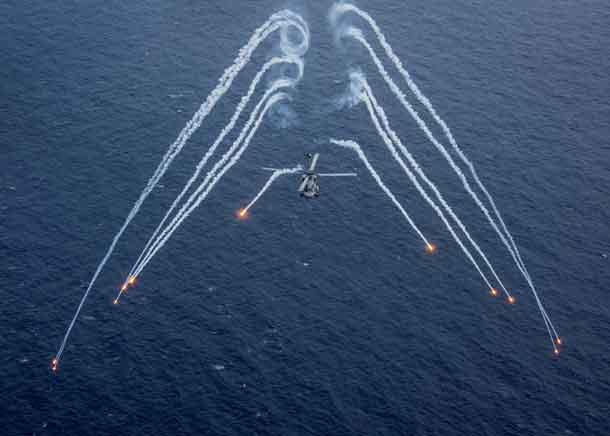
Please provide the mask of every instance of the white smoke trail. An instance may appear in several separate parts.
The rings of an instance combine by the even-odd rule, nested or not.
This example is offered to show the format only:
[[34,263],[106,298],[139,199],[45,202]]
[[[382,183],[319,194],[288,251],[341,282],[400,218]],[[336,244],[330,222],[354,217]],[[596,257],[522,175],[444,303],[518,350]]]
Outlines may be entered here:
[[[507,248],[520,271],[526,280],[535,298],[546,325],[552,329],[556,339],[559,343],[559,336],[543,306],[529,274],[521,257],[517,246],[503,219],[491,195],[480,180],[472,163],[459,147],[446,123],[437,113],[427,97],[422,93],[409,74],[376,23],[370,15],[353,5],[345,3],[336,3],[331,10],[331,22],[335,25],[341,13],[353,12],[365,20],[373,30],[386,53],[397,68],[416,97],[426,108],[441,128],[449,140],[453,148],[468,167],[479,188],[483,191],[505,233],[501,232],[487,209],[473,190],[462,172],[442,145],[431,136],[427,126],[422,127],[422,121],[406,100],[404,95],[386,73],[386,81],[392,90],[424,131],[436,148],[440,151],[462,181],[465,188],[486,216],[488,220]],[[380,72],[386,72],[374,51],[366,41],[359,30],[351,28],[347,33],[359,41],[368,49]],[[551,340],[555,349],[555,341],[551,334]],[[510,241],[510,245],[506,238],[506,236]]]
[[425,243],[426,247],[431,247],[430,243],[417,226],[401,204],[396,198],[389,188],[385,184],[366,156],[359,144],[354,141],[344,140],[330,139],[330,142],[336,145],[354,150],[362,161],[367,169],[378,185],[390,199],[399,210],[403,216],[412,228],[422,240]]
[[[250,142],[263,120],[264,116],[270,107],[282,100],[290,98],[287,94],[281,92],[275,94],[268,99],[264,107],[253,126],[253,117],[248,122],[243,129],[239,137],[232,146],[225,156],[232,156],[228,163],[215,175],[203,192],[199,196],[199,189],[194,195],[198,195],[188,209],[177,215],[178,219],[175,218],[175,222],[170,223],[159,237],[157,241],[135,271],[134,276],[138,276],[158,251],[162,248],[173,233],[184,221],[207,197],[216,184],[222,177],[240,158],[243,153],[248,147]],[[243,145],[237,152],[233,154],[233,149],[238,146],[243,139]],[[253,116],[259,111],[259,105],[252,113]],[[245,140],[242,138],[248,130],[249,132]]]
[[[366,79],[360,76],[356,76],[355,80],[360,80],[365,92],[364,97],[372,117],[374,116],[371,110],[374,110],[384,126],[385,130],[406,158],[413,169],[433,192],[439,202],[464,234],[470,243],[485,263],[498,283],[499,283],[507,297],[511,296],[484,253],[480,247],[473,239],[463,223],[446,201],[436,186],[427,176],[413,156],[402,142],[396,133],[391,127],[387,117],[381,105],[377,101]],[[412,178],[418,190],[431,205],[433,200],[429,198],[417,180],[418,179]],[[446,226],[451,227],[444,216],[441,210],[435,206],[434,207]],[[396,156],[395,149],[391,152]]]
[[[243,111],[252,97],[258,85],[267,71],[277,64],[294,64],[298,69],[298,73],[294,81],[296,83],[302,78],[304,65],[302,59],[292,56],[280,58],[275,57],[268,61],[257,74],[251,83],[247,94],[243,96],[229,122],[223,129],[213,144],[206,153],[198,164],[195,171],[180,193],[176,198],[157,227],[141,252],[134,266],[129,273],[128,279],[132,277],[134,270],[148,250],[169,217],[200,174],[203,168],[226,136],[226,135],[232,131]],[[119,292],[119,297],[123,293]]]
[[245,208],[241,209],[240,214],[241,216],[245,216],[248,212],[257,202],[262,196],[270,187],[274,182],[278,178],[283,175],[292,174],[302,171],[303,169],[301,165],[293,168],[288,168],[275,170],[261,189],[249,204]]
[[[475,181],[487,198],[498,220],[501,224],[506,235],[510,240],[512,248],[515,252],[517,262],[525,269],[525,266],[522,260],[517,246],[503,219],[492,197],[480,179],[473,164],[461,149],[457,143],[451,131],[446,123],[438,114],[428,98],[423,94],[406,69],[403,65],[401,60],[394,52],[383,33],[375,21],[370,15],[353,5],[345,3],[340,3],[333,6],[330,19],[336,22],[338,15],[348,12],[353,12],[365,20],[373,30],[377,37],[386,54],[394,64],[415,96],[426,108],[443,131],[453,148],[469,169]],[[449,160],[451,157],[444,156]],[[525,274],[530,275],[526,271]]]
[[[287,34],[282,33],[282,37],[281,50],[287,55],[280,61],[270,61],[266,65],[252,82],[248,95],[242,99],[242,102],[229,123],[225,128],[211,149],[206,155],[198,166],[195,173],[184,189],[182,194],[176,200],[161,222],[148,242],[130,272],[128,279],[135,278],[135,271],[147,252],[151,252],[154,248],[152,243],[160,241],[163,235],[160,236],[155,239],[163,224],[167,219],[184,194],[192,184],[209,158],[225,136],[234,126],[241,112],[251,97],[252,93],[262,77],[267,65],[271,66],[270,63],[276,64],[280,62],[291,63],[297,66],[298,72],[296,79],[278,79],[273,83],[272,88],[267,91],[266,97],[282,87],[289,86],[293,86],[302,79],[304,65],[302,59],[296,57],[303,55],[307,50],[309,46],[309,32],[306,23],[302,22],[301,26],[297,28],[301,31],[302,37],[301,43],[295,50],[289,41]],[[212,171],[207,174],[205,180],[199,187],[197,192],[201,192],[214,174],[231,155],[227,153],[220,162],[216,164]],[[165,230],[165,232],[169,231],[170,227],[179,220],[181,214],[195,198],[196,194],[193,194],[186,203],[176,215],[170,224]],[[123,287],[119,292],[115,304],[122,294],[124,290]]]
[[[113,239],[108,249],[90,281],[73,317],[63,337],[59,348],[52,362],[52,368],[56,369],[65,349],[66,344],[87,298],[94,284],[114,250],[118,241],[137,213],[143,203],[162,177],[189,138],[200,126],[205,118],[230,87],[237,75],[249,61],[256,48],[272,33],[279,29],[281,38],[280,45],[283,52],[301,56],[307,49],[309,45],[309,29],[304,20],[298,15],[288,10],[284,10],[272,15],[263,25],[256,29],[247,44],[241,48],[232,66],[226,69],[221,77],[217,86],[208,96],[206,100],[182,130],[177,138],[169,147],[155,171],[132,208],[120,229]],[[299,45],[294,46],[288,35],[288,27],[296,27],[303,37]]]

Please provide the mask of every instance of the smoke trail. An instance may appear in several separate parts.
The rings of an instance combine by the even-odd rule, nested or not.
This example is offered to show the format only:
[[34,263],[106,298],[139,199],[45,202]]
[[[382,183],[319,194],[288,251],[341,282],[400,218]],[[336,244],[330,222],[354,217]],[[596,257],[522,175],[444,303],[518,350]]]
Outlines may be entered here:
[[[207,187],[204,192],[199,195],[194,202],[188,209],[181,213],[175,223],[170,223],[151,249],[151,251],[144,259],[135,271],[134,275],[138,276],[158,251],[162,248],[173,233],[184,221],[207,197],[216,184],[222,177],[240,158],[243,153],[248,147],[251,140],[262,122],[265,115],[271,106],[290,97],[281,91],[269,98],[253,126],[252,127],[253,116],[248,122],[240,135],[226,155],[230,156],[233,149],[239,145],[243,139],[244,134],[249,131],[248,135],[244,141],[242,147],[233,155],[228,163],[216,174]],[[259,108],[258,106],[252,114],[254,116]],[[198,195],[198,191],[193,195]]]
[[[444,198],[434,183],[430,180],[395,132],[390,125],[384,110],[377,101],[367,81],[362,77],[357,77],[361,82],[365,92],[364,97],[372,117],[373,116],[372,109],[376,112],[378,117],[383,123],[386,132],[387,132],[406,158],[413,169],[422,179],[435,195],[437,199],[461,230],[485,263],[498,283],[499,283],[507,297],[512,297],[494,270],[487,257],[481,249],[479,245],[474,241],[464,225]],[[411,180],[415,183],[418,190],[431,205],[432,200],[427,195],[417,180],[415,178]],[[434,207],[446,226],[450,226],[441,210]]]
[[[301,55],[307,50],[309,43],[309,29],[304,20],[298,15],[288,10],[284,10],[272,15],[263,25],[256,29],[247,44],[241,48],[232,66],[226,69],[221,77],[217,86],[208,96],[206,100],[182,130],[177,138],[169,147],[155,171],[132,208],[120,229],[113,239],[108,249],[90,281],[64,336],[57,352],[52,362],[52,368],[56,370],[65,348],[68,339],[85,302],[94,284],[114,250],[118,241],[137,213],[143,203],[162,177],[189,138],[200,126],[205,118],[230,87],[237,75],[249,61],[256,48],[272,33],[280,29],[280,45],[284,53],[289,53],[295,55]],[[298,46],[294,46],[288,36],[288,30],[291,26],[296,27],[301,33],[303,38]]]
[[358,80],[353,80],[353,77],[364,76],[363,72],[358,68],[351,68],[347,70],[349,79],[348,86],[344,93],[337,98],[334,99],[333,104],[337,110],[350,109],[362,102],[361,96],[363,91],[361,84]]
[[[150,245],[161,240],[163,234],[155,240],[155,238],[165,222],[184,194],[190,187],[211,155],[227,134],[234,126],[241,112],[251,97],[254,90],[264,75],[264,71],[271,67],[272,60],[266,64],[253,81],[248,94],[242,100],[231,120],[203,159],[181,194],[176,200],[159,225],[141,253],[138,259],[130,271],[129,278],[136,277],[134,273],[146,252],[150,252],[155,248]],[[296,65],[298,69],[297,77],[293,79],[288,79],[282,78],[275,80],[272,84],[272,88],[268,90],[266,96],[270,95],[281,87],[292,86],[299,82],[302,77],[304,65],[302,59],[296,57],[303,55],[307,50],[309,46],[309,35],[307,25],[303,22],[302,26],[297,28],[302,32],[302,40],[300,45],[296,49],[289,44],[289,40],[287,34],[282,33],[282,42],[280,46],[281,50],[286,53],[287,56],[275,62],[275,64],[282,62]],[[215,165],[212,171],[207,174],[205,180],[199,187],[197,192],[201,192],[214,174],[230,156],[228,152],[220,162]],[[170,228],[178,220],[183,212],[191,203],[197,197],[195,192],[187,201],[173,219],[169,226],[165,230],[166,233]],[[115,302],[116,303],[125,289],[121,289]]]
[[270,187],[276,179],[283,175],[292,174],[296,173],[303,170],[302,166],[300,165],[293,168],[279,169],[274,171],[262,188],[250,203],[244,208],[240,212],[240,216],[245,216],[248,212],[256,203],[262,196]]
[[[498,220],[501,224],[506,235],[510,240],[512,248],[517,258],[515,262],[520,263],[524,270],[525,266],[522,260],[517,246],[503,219],[492,197],[478,176],[473,164],[461,149],[457,143],[451,131],[445,122],[438,114],[428,98],[423,93],[412,79],[408,71],[404,67],[401,60],[394,52],[378,25],[370,15],[353,5],[344,3],[334,5],[331,14],[331,19],[335,24],[339,14],[347,12],[353,12],[365,20],[371,26],[386,54],[394,64],[415,96],[426,108],[443,131],[453,148],[469,169],[475,181],[487,198]],[[444,154],[448,160],[453,158]]]
[[[483,191],[491,206],[506,235],[500,231],[495,221],[490,215],[487,209],[473,190],[462,172],[442,145],[432,137],[426,126],[422,127],[422,121],[406,100],[403,94],[394,83],[386,72],[384,78],[392,90],[424,131],[431,141],[441,153],[461,179],[465,188],[481,209],[496,232],[509,251],[518,268],[526,280],[535,298],[546,325],[552,329],[558,342],[559,337],[541,302],[530,276],[520,255],[518,248],[501,215],[491,195],[480,180],[472,163],[459,147],[446,123],[436,112],[429,100],[419,89],[386,39],[377,24],[370,15],[353,5],[344,3],[337,3],[331,10],[331,23],[335,25],[340,15],[346,12],[353,12],[365,20],[373,30],[387,55],[395,65],[416,97],[426,108],[445,133],[453,148],[468,167],[479,188]],[[366,41],[359,30],[351,28],[347,33],[356,39],[366,47],[383,76],[385,71],[374,51]],[[555,341],[551,334],[551,340],[555,349]],[[506,238],[506,236],[510,241],[510,245]]]
[[295,83],[301,79],[303,74],[303,61],[299,58],[290,56],[282,58],[273,58],[267,62],[257,74],[251,83],[247,94],[243,96],[229,122],[223,129],[213,144],[208,150],[197,166],[195,171],[180,193],[176,198],[170,207],[141,252],[134,266],[129,273],[128,278],[132,277],[135,268],[139,263],[152,244],[165,223],[174,210],[195,181],[199,176],[203,168],[226,136],[227,134],[231,132],[254,93],[258,85],[267,71],[274,66],[280,64],[292,64],[298,67],[298,75],[294,80]]
[[399,210],[409,224],[426,245],[426,247],[431,247],[430,243],[417,226],[401,204],[390,190],[385,184],[366,156],[359,144],[353,141],[345,140],[330,139],[330,142],[336,145],[354,150],[362,161],[367,169],[378,185],[390,199]]

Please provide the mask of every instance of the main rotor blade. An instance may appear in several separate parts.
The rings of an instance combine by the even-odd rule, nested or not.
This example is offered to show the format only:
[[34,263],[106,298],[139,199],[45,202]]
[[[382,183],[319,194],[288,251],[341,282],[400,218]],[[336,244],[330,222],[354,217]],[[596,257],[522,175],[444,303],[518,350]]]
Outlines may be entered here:
[[306,184],[308,180],[308,178],[304,178],[298,189],[298,192],[303,192],[305,188]]
[[314,172],[320,155],[319,153],[315,153],[310,163],[310,165],[308,171],[309,172]]

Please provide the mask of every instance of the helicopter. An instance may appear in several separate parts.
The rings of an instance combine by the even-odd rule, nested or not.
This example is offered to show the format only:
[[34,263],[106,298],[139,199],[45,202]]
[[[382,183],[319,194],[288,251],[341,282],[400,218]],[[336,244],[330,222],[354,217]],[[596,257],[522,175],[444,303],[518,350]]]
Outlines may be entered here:
[[320,155],[319,153],[312,154],[307,152],[306,157],[307,160],[305,173],[301,177],[300,184],[298,188],[298,191],[303,198],[311,199],[320,196],[320,190],[319,177],[353,177],[358,175],[355,173],[323,173],[319,174],[315,171]]

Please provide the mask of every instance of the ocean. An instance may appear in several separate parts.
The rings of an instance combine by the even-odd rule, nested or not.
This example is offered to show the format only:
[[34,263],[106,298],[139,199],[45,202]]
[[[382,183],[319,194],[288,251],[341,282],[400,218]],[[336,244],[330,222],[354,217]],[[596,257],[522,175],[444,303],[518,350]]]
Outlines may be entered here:
[[[28,2],[6,0],[0,4],[0,347],[0,435],[520,435],[610,435],[610,114],[610,3],[600,0],[567,1],[359,0],[358,5],[373,16],[412,76],[450,128],[495,199],[517,243],[547,311],[565,342],[559,358],[554,353],[534,298],[504,246],[444,160],[392,94],[365,51],[356,45],[337,47],[327,16],[332,1],[100,1]],[[117,307],[111,301],[151,233],[233,111],[257,71],[277,48],[277,36],[260,46],[228,92],[185,147],[125,233],[87,300],[55,375],[49,365],[96,266],[167,149],[256,29],[274,12],[287,7],[302,14],[312,33],[303,79],[292,93],[288,124],[267,117],[245,154],[153,259]],[[398,134],[461,218],[518,302],[514,306],[492,296],[434,211],[421,198],[380,140],[363,104],[348,108],[336,104],[348,86],[347,71],[362,70]],[[269,176],[261,167],[290,167],[303,162],[305,152],[320,152],[319,172],[358,172],[358,178],[321,179],[321,196],[311,202],[297,196],[298,176],[281,176],[242,221],[234,213],[250,201]],[[425,235],[439,247],[432,256],[353,153],[329,144],[329,138],[356,140]],[[406,94],[439,139],[446,140],[423,106]],[[379,45],[365,22],[351,17],[380,53]],[[393,79],[407,89],[393,69]]]

